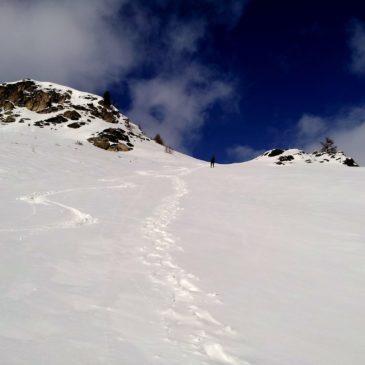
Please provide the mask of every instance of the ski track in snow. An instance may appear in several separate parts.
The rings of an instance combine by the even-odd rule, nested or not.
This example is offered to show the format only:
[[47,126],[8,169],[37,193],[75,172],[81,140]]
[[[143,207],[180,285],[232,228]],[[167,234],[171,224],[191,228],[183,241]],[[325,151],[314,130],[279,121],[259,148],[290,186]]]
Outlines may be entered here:
[[[98,223],[98,219],[87,213],[83,212],[76,208],[50,199],[48,198],[60,194],[65,194],[80,191],[80,192],[92,190],[109,189],[116,189],[134,187],[136,186],[134,184],[126,182],[118,185],[106,186],[91,187],[68,189],[56,191],[51,191],[43,193],[38,193],[36,192],[29,195],[22,196],[17,199],[33,205],[33,215],[36,215],[36,210],[35,205],[52,205],[58,207],[71,213],[72,218],[66,221],[47,225],[35,226],[24,228],[8,228],[0,229],[0,232],[19,232],[30,231],[35,232],[46,231],[56,229],[62,229],[73,228]],[[99,180],[103,182],[103,179]]]
[[183,251],[177,243],[177,239],[167,231],[168,226],[175,220],[180,210],[180,201],[188,192],[187,188],[182,176],[189,174],[192,170],[185,168],[180,168],[175,175],[161,175],[148,172],[138,172],[142,175],[152,175],[158,178],[167,178],[171,180],[174,190],[173,194],[165,198],[152,215],[145,220],[142,230],[145,238],[150,241],[152,245],[141,248],[141,261],[150,268],[150,279],[159,289],[163,289],[163,293],[169,301],[168,307],[161,312],[167,335],[166,341],[179,347],[182,353],[189,352],[199,356],[202,363],[217,363],[235,365],[248,363],[235,358],[226,352],[218,339],[222,337],[235,337],[235,332],[228,326],[222,324],[200,305],[196,304],[207,302],[220,303],[212,293],[206,293],[195,283],[200,280],[177,264],[173,256],[173,251]]

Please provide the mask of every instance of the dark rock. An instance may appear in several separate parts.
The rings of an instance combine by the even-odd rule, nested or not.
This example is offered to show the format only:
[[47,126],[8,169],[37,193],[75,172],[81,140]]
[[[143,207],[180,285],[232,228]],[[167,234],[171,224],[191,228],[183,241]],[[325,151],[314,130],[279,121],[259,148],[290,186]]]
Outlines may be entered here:
[[346,158],[344,162],[342,163],[345,165],[351,167],[359,167],[359,165],[355,162],[353,158]]
[[85,107],[81,105],[71,105],[74,109],[82,111],[88,111],[90,110]]
[[83,122],[73,122],[75,123],[71,123],[67,125],[67,127],[75,129],[79,128],[87,123]]
[[274,157],[279,155],[283,153],[285,151],[281,149],[274,149],[272,150],[268,153],[267,154],[268,157]]
[[14,104],[10,101],[9,100],[5,100],[2,104],[2,108],[6,111],[9,111],[14,109],[15,108]]
[[130,141],[128,136],[124,130],[120,128],[108,128],[99,133],[99,136],[102,136],[107,138],[112,142],[116,143],[119,141],[123,141],[128,142]]
[[4,120],[5,123],[12,123],[16,121],[15,117],[11,115],[7,116]]
[[42,126],[48,126],[51,124],[55,125],[67,122],[69,120],[67,119],[61,115],[57,115],[57,116],[46,119],[46,120],[35,122],[34,125],[37,126],[41,127]]
[[[92,137],[87,140],[95,145],[95,146],[113,151],[125,151],[133,149],[133,145],[130,141],[129,137],[126,132],[122,129],[118,128],[108,128],[97,134],[97,137]],[[108,142],[108,145],[105,143]]]
[[118,119],[117,118],[114,114],[114,113],[110,111],[105,108],[103,108],[101,112],[101,119],[102,119],[107,122],[112,123],[118,123]]
[[34,125],[39,127],[48,126],[51,124],[45,121],[37,121],[39,122],[35,122]]
[[110,151],[118,152],[119,151],[126,152],[131,150],[131,148],[126,145],[122,143],[116,143],[118,144],[113,144],[107,149]]
[[293,159],[295,158],[291,155],[286,155],[288,156],[280,156],[279,159],[280,162],[289,161],[295,160]]
[[110,143],[108,139],[104,137],[91,137],[93,138],[89,138],[88,141],[93,144],[97,147],[107,150],[109,149],[110,145]]
[[64,123],[68,121],[65,117],[61,115],[57,115],[57,116],[50,118],[47,119],[43,122],[47,123],[54,124],[59,124]]
[[75,110],[67,110],[67,111],[63,113],[63,116],[69,119],[73,120],[77,120],[81,118],[81,115]]
[[21,107],[25,107],[31,110],[39,113],[55,111],[53,104],[58,104],[57,109],[70,99],[70,94],[61,92],[54,90],[47,90],[47,91],[39,89],[35,82],[28,80],[24,80],[16,83],[0,85],[0,107],[3,107],[8,101],[12,102],[14,106]]

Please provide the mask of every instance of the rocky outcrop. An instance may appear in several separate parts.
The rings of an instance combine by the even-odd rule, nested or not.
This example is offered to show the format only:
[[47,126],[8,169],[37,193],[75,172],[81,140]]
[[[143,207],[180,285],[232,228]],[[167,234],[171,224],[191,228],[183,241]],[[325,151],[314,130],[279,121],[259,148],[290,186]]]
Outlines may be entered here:
[[355,162],[353,158],[346,158],[344,162],[343,160],[343,164],[350,167],[359,167],[359,165]]
[[[67,92],[63,93],[56,92],[55,90],[49,90],[47,91],[39,89],[34,81],[29,80],[25,80],[17,83],[4,84],[0,85],[0,107],[5,109],[10,101],[15,107],[24,107],[32,111],[39,113],[47,113],[59,110],[61,109],[66,100],[70,100],[72,94]],[[53,106],[57,103],[57,107]]]
[[125,152],[130,150],[133,148],[133,144],[131,143],[130,138],[125,130],[118,128],[108,128],[99,133],[96,137],[89,138],[88,141],[93,144],[97,147],[108,150],[115,151],[123,151]]
[[295,149],[284,150],[280,149],[274,149],[264,153],[264,154],[256,159],[261,160],[267,160],[274,163],[278,165],[285,165],[297,163],[303,163],[307,164],[318,163],[324,164],[328,163],[345,165],[351,167],[357,167],[358,165],[353,158],[347,157],[344,153],[340,151],[335,153],[331,153],[323,152],[316,151],[312,153],[307,153],[301,150]]
[[81,118],[81,115],[75,110],[68,110],[62,114],[66,118],[73,120],[77,120]]
[[5,124],[6,123],[14,123],[16,120],[14,116],[10,115],[7,116],[3,118]]
[[99,136],[97,137],[92,137],[88,139],[88,141],[97,147],[103,149],[108,150],[110,146],[110,143],[108,139],[104,137]]
[[129,151],[132,149],[123,143],[116,143],[118,144],[113,144],[107,149],[110,151],[121,152],[119,151],[125,152]]
[[81,127],[87,123],[83,122],[73,122],[75,123],[71,123],[67,125],[67,127],[75,129],[77,129]]
[[[53,130],[61,130],[66,127],[67,138],[72,138],[73,133],[77,141],[86,139],[95,146],[106,150],[126,152],[133,149],[135,140],[147,141],[149,140],[140,129],[118,111],[113,105],[104,102],[103,98],[54,84],[26,79],[18,82],[0,84],[0,124],[19,123],[25,126],[33,126],[41,128],[49,128]],[[91,134],[90,138],[85,137],[85,132],[77,133],[88,125]],[[106,128],[107,124],[115,126],[114,128]]]
[[270,151],[269,151],[264,154],[265,155],[269,157],[274,157],[279,155],[283,153],[285,151],[281,149],[274,149]]
[[52,124],[55,125],[67,122],[68,121],[65,117],[61,115],[57,115],[57,116],[49,118],[43,121],[39,121],[35,123],[34,124],[34,125],[42,127],[44,126],[48,126]]
[[62,115],[67,118],[73,120],[77,120],[81,118],[81,114],[76,111],[81,110],[89,113],[96,118],[99,118],[109,123],[119,123],[120,112],[111,105],[106,107],[102,101],[96,102],[97,98],[92,96],[85,97],[85,100],[92,101],[83,105],[76,105],[71,103],[72,94],[72,90],[58,90],[50,88],[40,88],[38,84],[32,80],[24,80],[16,83],[8,83],[0,85],[0,108],[6,110],[12,110],[17,107],[22,108],[26,108],[31,111],[38,113],[51,113],[63,111]]
[[9,111],[14,109],[15,107],[14,103],[8,100],[4,100],[3,103],[3,108],[5,111]]

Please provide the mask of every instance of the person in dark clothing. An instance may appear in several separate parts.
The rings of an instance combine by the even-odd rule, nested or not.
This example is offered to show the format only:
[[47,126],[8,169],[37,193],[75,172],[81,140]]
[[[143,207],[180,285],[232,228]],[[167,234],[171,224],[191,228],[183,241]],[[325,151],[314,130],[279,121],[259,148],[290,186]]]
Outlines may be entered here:
[[215,155],[213,155],[210,161],[210,167],[213,168],[214,168],[215,162]]

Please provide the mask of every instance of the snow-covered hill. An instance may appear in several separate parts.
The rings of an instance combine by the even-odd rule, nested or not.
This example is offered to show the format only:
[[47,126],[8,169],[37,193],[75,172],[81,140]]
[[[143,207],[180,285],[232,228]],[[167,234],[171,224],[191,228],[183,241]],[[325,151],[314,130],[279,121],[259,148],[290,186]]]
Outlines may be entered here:
[[337,165],[339,164],[351,167],[359,167],[352,157],[347,157],[342,151],[332,153],[317,151],[311,153],[307,153],[301,150],[297,149],[290,149],[286,150],[278,149],[273,149],[256,158],[256,160],[261,161],[266,161],[280,165],[303,164],[317,163],[332,164]]
[[81,142],[87,141],[100,148],[112,151],[127,151],[132,149],[136,141],[150,141],[139,128],[117,110],[114,106],[107,103],[101,97],[83,92],[60,85],[46,82],[41,82],[27,79],[15,82],[0,84],[0,124],[13,125],[22,124],[27,127],[52,129],[56,134]]
[[[0,364],[120,364],[199,365],[204,364],[301,365],[359,365],[365,363],[365,290],[365,228],[363,215],[365,200],[365,168],[349,168],[339,163],[293,163],[290,168],[278,166],[269,158],[261,158],[242,164],[218,165],[213,169],[206,163],[178,153],[167,154],[162,146],[142,138],[133,139],[133,151],[112,153],[95,147],[86,139],[111,125],[99,118],[77,129],[67,127],[68,122],[39,128],[33,118],[45,119],[60,111],[44,115],[33,111],[30,121],[0,124],[0,196],[2,207],[0,214]],[[12,109],[12,113],[28,112],[20,106]]]

